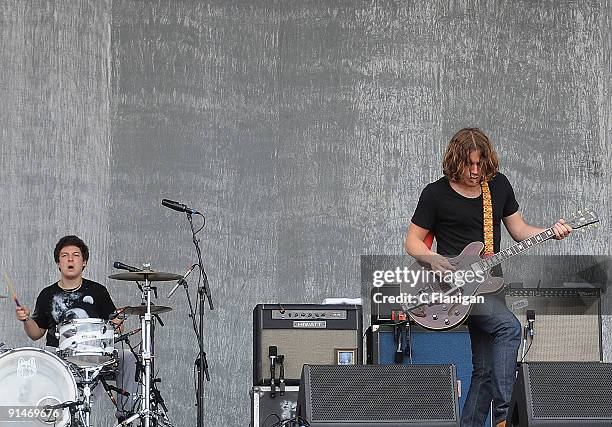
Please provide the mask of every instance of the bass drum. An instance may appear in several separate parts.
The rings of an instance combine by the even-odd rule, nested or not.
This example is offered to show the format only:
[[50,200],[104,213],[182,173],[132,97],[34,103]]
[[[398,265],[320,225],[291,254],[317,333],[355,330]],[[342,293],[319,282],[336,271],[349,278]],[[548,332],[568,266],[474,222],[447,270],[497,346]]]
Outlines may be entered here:
[[2,408],[1,421],[8,421],[10,425],[17,425],[21,427],[40,427],[44,426],[63,427],[70,425],[70,414],[68,409],[61,409],[53,411],[53,415],[47,417],[49,410],[44,411],[44,406],[77,401],[78,391],[75,379],[69,368],[59,357],[45,350],[33,348],[17,348],[0,354],[0,408]]

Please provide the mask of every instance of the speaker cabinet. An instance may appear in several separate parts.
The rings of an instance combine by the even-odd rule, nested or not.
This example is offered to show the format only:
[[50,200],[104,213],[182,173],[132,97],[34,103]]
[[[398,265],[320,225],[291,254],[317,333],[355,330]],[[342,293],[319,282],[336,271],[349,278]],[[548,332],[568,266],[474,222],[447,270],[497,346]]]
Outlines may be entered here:
[[[259,304],[254,308],[253,363],[254,385],[269,385],[271,376],[269,352],[271,347],[276,347],[277,355],[283,355],[284,375],[286,385],[299,385],[303,364],[331,365],[342,363],[362,364],[363,360],[362,329],[362,306],[333,305],[285,304],[286,305]],[[279,377],[279,368],[275,369],[275,377]]]
[[344,427],[348,426],[371,427],[459,427],[459,414],[457,396],[455,385],[456,377],[454,365],[360,365],[316,366],[304,365],[298,400],[298,414],[308,422],[311,427]]
[[[466,326],[462,325],[448,331],[432,331],[414,326],[399,331],[392,325],[372,325],[367,331],[367,364],[452,364],[456,366],[457,388],[460,410],[462,410],[470,384],[472,372],[471,347],[469,332]],[[492,426],[490,415],[483,426]]]
[[531,427],[550,426],[561,427],[612,426],[612,364],[580,362],[533,362],[520,365],[517,379],[514,386],[507,422],[507,426],[522,427]]
[[[510,285],[506,291],[506,303],[509,308],[524,325],[526,321],[526,310],[534,310],[536,317],[534,327],[536,335],[525,359],[526,362],[537,361],[602,361],[600,290],[592,288],[523,288],[514,288]],[[521,356],[519,351],[519,361]]]

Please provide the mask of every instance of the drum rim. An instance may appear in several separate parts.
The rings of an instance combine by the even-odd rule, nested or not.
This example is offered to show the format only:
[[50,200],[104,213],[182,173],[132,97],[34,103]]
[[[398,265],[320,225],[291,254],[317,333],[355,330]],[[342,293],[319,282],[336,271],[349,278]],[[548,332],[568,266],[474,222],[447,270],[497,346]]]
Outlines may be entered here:
[[110,320],[105,320],[101,318],[73,318],[75,319],[66,320],[62,322],[58,325],[58,328],[69,325],[77,324],[81,323],[82,324],[107,324],[111,323]]
[[114,357],[112,356],[117,354],[116,349],[115,349],[109,353],[103,353],[91,351],[89,352],[74,352],[70,355],[65,355],[65,359],[72,363],[69,358],[71,357],[78,356],[88,356],[109,357]]

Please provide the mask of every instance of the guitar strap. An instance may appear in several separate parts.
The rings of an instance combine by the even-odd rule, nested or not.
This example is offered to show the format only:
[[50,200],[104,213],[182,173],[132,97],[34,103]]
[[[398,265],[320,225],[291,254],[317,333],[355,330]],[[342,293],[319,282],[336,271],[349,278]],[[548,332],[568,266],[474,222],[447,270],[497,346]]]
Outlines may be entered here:
[[491,193],[487,182],[483,181],[481,185],[483,200],[483,223],[484,245],[484,252],[483,256],[486,257],[490,256],[494,254],[493,225],[493,215]]

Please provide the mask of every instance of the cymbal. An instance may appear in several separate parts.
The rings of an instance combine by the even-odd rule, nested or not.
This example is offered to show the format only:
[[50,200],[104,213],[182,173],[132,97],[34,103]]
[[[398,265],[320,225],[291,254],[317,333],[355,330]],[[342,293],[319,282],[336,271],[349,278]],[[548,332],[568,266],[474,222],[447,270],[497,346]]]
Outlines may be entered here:
[[[135,315],[144,316],[147,310],[147,305],[141,305],[139,306],[127,306],[116,310],[120,312],[129,315]],[[171,307],[159,305],[151,305],[151,314],[159,314],[171,311],[172,309]]]
[[169,281],[173,281],[178,280],[182,278],[182,276],[177,274],[161,272],[157,272],[150,270],[145,270],[137,272],[128,272],[112,274],[107,277],[118,280],[127,281],[144,281],[147,279],[152,282]]

